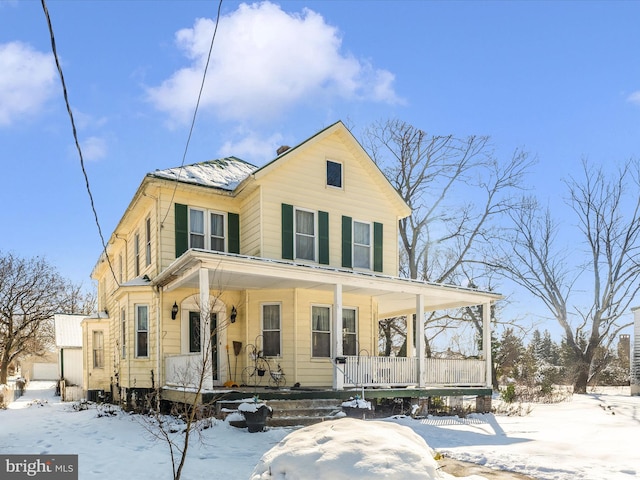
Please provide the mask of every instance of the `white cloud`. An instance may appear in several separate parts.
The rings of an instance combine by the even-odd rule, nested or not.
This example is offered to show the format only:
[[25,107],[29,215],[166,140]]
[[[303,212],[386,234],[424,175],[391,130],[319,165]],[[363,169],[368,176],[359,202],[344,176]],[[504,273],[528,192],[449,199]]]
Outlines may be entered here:
[[92,136],[87,138],[81,142],[81,147],[84,160],[92,161],[99,160],[107,156],[107,142],[103,138]]
[[629,102],[637,105],[640,106],[640,91],[635,91],[637,92],[634,92],[627,97],[627,101],[629,101]]
[[[237,10],[221,18],[217,33],[200,106],[204,110],[214,111],[221,119],[241,120],[254,119],[268,120],[278,116],[297,103],[311,104],[336,100],[352,100],[397,103],[401,101],[393,89],[393,73],[381,70],[340,51],[342,42],[337,29],[327,24],[320,15],[306,8],[299,14],[285,13],[279,6],[269,2],[241,4]],[[158,109],[169,113],[174,121],[184,122],[191,118],[199,89],[215,23],[209,19],[198,19],[192,27],[176,32],[176,43],[190,61],[190,65],[177,71],[160,85],[148,89],[149,98]]]
[[36,51],[31,46],[21,42],[0,43],[0,126],[7,126],[13,124],[21,117],[37,113],[52,95],[56,72],[53,55]]
[[267,138],[263,138],[254,132],[249,132],[243,131],[234,133],[239,139],[227,140],[222,146],[218,152],[222,156],[235,156],[242,159],[259,166],[277,156],[276,151],[282,144],[282,135],[278,133],[272,135]]

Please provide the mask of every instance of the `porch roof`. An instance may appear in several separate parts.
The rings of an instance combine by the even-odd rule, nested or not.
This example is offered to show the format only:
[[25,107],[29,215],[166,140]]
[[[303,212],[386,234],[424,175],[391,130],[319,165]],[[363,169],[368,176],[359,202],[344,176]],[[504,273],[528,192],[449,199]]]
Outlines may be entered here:
[[155,278],[151,282],[167,292],[183,287],[199,289],[199,271],[203,268],[208,270],[210,284],[212,289],[226,290],[277,289],[299,288],[332,291],[337,284],[342,285],[343,294],[369,295],[377,301],[380,318],[416,313],[416,295],[424,295],[425,310],[430,311],[476,305],[492,302],[503,298],[499,294],[450,285],[440,284],[383,275],[372,272],[363,272],[312,264],[306,264],[195,249],[191,249],[177,259]]

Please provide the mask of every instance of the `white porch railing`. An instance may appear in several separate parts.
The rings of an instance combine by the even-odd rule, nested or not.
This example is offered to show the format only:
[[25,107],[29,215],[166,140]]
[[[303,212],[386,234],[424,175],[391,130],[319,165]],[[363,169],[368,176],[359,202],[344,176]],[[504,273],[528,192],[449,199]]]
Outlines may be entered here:
[[[340,366],[344,371],[344,385],[349,387],[360,386],[368,387],[381,386],[420,386],[418,375],[419,358],[368,356],[345,356],[346,363]],[[423,363],[423,386],[485,386],[485,364],[484,360],[424,358]]]
[[[190,387],[194,388],[198,386],[199,380],[203,367],[203,357],[201,353],[193,353],[191,354],[173,355],[165,357],[165,384],[169,386],[186,387]],[[209,360],[204,366],[205,370],[202,388],[209,389],[213,388],[213,381],[211,371],[211,363]]]
[[423,376],[425,385],[458,386],[484,386],[486,377],[485,364],[485,360],[465,359],[451,359],[425,358],[424,363]]

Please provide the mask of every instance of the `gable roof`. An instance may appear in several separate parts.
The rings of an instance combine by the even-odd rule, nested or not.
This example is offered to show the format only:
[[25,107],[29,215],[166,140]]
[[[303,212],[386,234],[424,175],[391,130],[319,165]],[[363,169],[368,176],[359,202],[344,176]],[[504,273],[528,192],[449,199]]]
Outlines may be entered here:
[[259,168],[250,176],[257,180],[278,168],[278,166],[294,157],[297,151],[312,145],[325,139],[331,135],[337,134],[352,154],[368,172],[385,195],[398,211],[401,218],[408,217],[411,213],[411,209],[399,194],[388,179],[351,132],[340,119],[338,121],[321,130],[312,136],[295,146],[285,150],[270,162]]
[[78,315],[56,314],[54,315],[55,333],[55,343],[58,348],[77,347],[82,347],[82,329],[81,322],[87,316],[83,315]]
[[216,159],[189,165],[161,170],[157,170],[148,174],[148,176],[215,188],[229,191],[233,191],[238,185],[243,180],[259,168],[236,157],[232,156],[220,159]]

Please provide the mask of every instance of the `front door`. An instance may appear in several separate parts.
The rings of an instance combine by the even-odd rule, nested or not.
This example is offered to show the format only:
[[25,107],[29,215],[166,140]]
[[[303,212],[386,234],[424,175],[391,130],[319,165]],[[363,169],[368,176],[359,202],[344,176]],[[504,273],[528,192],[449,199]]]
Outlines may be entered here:
[[[211,315],[207,334],[209,338],[202,342],[203,330],[208,327],[201,325],[200,312],[196,311],[189,311],[189,353],[205,353],[210,349],[212,378],[215,384],[219,377],[218,368],[219,364],[218,359],[218,335],[217,331],[218,321],[218,315],[215,311]],[[210,339],[210,343],[206,342]]]

